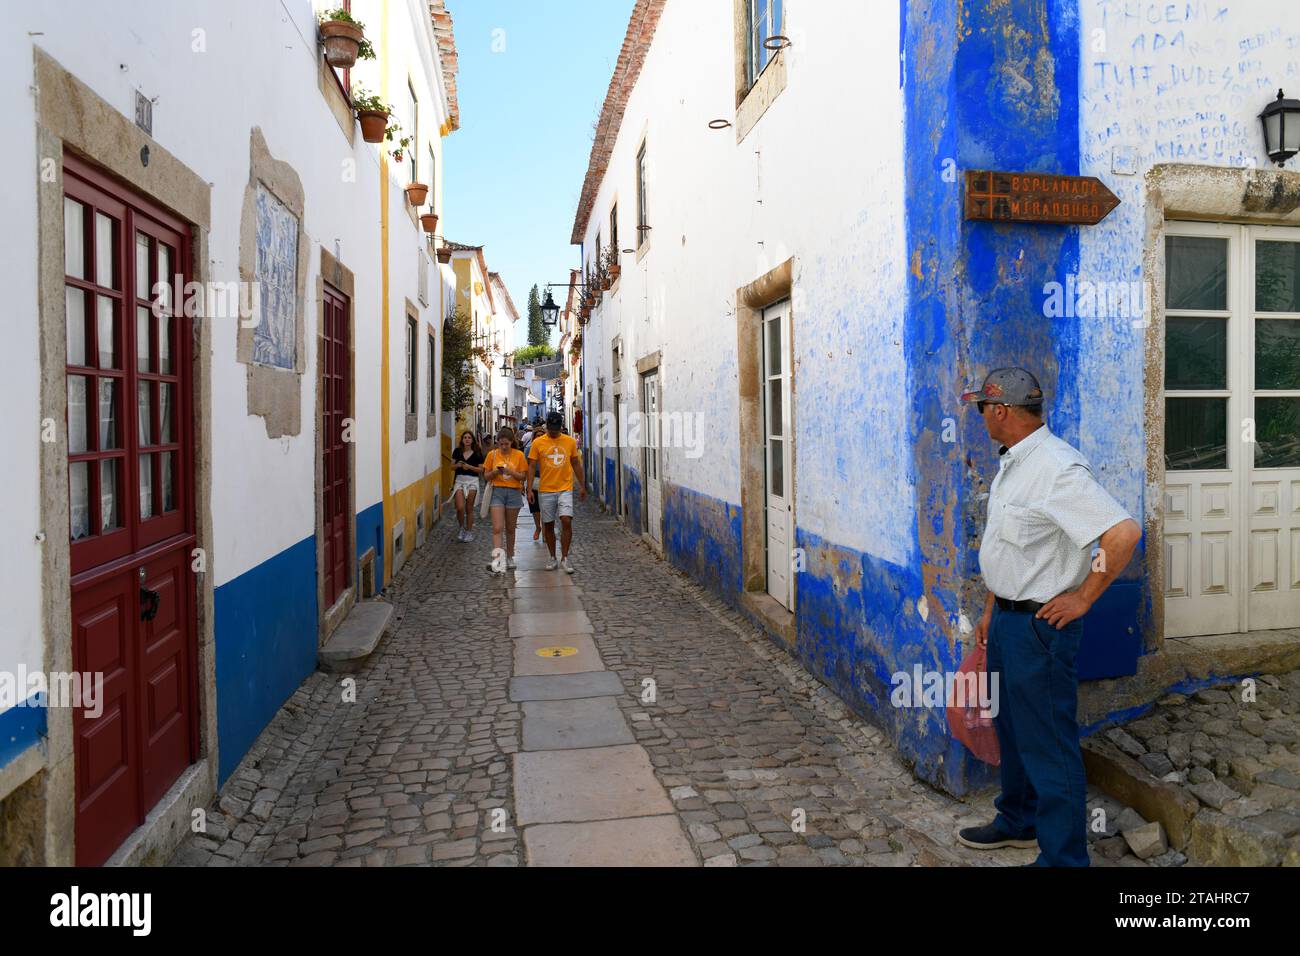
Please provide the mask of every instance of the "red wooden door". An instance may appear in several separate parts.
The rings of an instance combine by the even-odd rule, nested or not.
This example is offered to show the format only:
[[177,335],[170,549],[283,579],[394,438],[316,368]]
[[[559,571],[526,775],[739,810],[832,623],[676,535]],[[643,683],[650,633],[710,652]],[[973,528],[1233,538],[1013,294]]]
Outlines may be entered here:
[[322,487],[324,546],[325,607],[331,607],[349,586],[351,549],[349,532],[350,482],[348,444],[344,436],[344,424],[349,415],[351,380],[350,341],[350,320],[347,300],[330,286],[324,286],[324,324],[321,337],[320,363],[322,378]]
[[116,184],[94,168],[65,156],[65,300],[68,336],[67,365],[71,591],[74,670],[105,675],[105,706],[98,718],[74,709],[77,864],[104,863],[197,755],[195,600],[189,554],[195,542],[192,492],[191,321],[183,315],[180,298],[188,272],[189,242],[186,224]]

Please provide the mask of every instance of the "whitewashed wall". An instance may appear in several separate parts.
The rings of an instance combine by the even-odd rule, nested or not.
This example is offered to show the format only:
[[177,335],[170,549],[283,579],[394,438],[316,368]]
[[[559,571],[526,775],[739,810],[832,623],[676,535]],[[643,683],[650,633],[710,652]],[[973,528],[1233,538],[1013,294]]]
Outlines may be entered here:
[[[1104,1],[1080,3],[1081,78],[1080,117],[1081,174],[1098,176],[1123,200],[1102,224],[1081,230],[1080,275],[1093,281],[1124,282],[1141,279],[1146,206],[1143,176],[1154,164],[1176,162],[1232,167],[1270,167],[1257,115],[1282,87],[1290,97],[1300,96],[1300,18],[1294,5],[1242,0],[1165,4]],[[1081,323],[1079,380],[1090,384],[1080,390],[1082,451],[1095,461],[1131,462],[1132,468],[1113,470],[1106,481],[1119,500],[1136,515],[1141,501],[1145,444],[1142,420],[1143,331],[1121,315]],[[1115,415],[1125,416],[1127,427],[1114,427]]]
[[[377,148],[360,140],[349,147],[318,86],[315,14],[310,0],[172,3],[168,0],[138,0],[130,4],[61,0],[57,3],[11,6],[0,42],[0,99],[10,120],[9,147],[0,153],[10,228],[0,266],[13,314],[3,358],[3,381],[10,414],[0,417],[0,438],[13,453],[5,467],[8,493],[0,515],[0,530],[13,545],[0,551],[8,625],[0,634],[0,669],[41,666],[38,462],[38,383],[35,111],[32,90],[33,47],[39,46],[125,116],[134,117],[136,89],[154,98],[153,138],[212,185],[209,278],[217,283],[238,280],[240,209],[249,174],[249,133],[260,126],[273,158],[290,163],[303,181],[306,209],[299,239],[309,243],[304,374],[300,379],[301,431],[297,436],[270,440],[261,418],[247,415],[246,368],[235,361],[236,320],[221,318],[213,332],[212,397],[214,553],[209,562],[217,587],[314,533],[317,324],[315,287],[322,245],[355,273],[357,511],[380,500],[380,380],[379,164]],[[424,3],[390,2],[390,100],[405,90],[407,70],[415,75],[423,113],[421,155],[434,143],[441,177],[441,82]],[[402,297],[417,299],[416,253],[424,239],[405,213],[404,168],[397,167],[390,192],[394,405],[402,406]],[[436,463],[436,438],[396,457],[397,475],[420,476]],[[354,12],[378,47],[382,0],[354,0]],[[421,317],[438,321],[437,269],[430,269],[430,307]],[[364,63],[353,75],[377,92],[379,66]],[[344,163],[356,161],[355,181],[344,177]],[[399,419],[393,447],[403,445]]]
[[636,235],[636,156],[644,135],[648,145],[650,250],[640,261],[625,255],[618,294],[595,312],[586,332],[587,389],[597,403],[597,377],[604,375],[606,411],[613,401],[612,336],[622,334],[625,359],[623,392],[636,408],[635,361],[661,349],[663,410],[701,415],[705,456],[690,459],[681,448],[667,450],[663,471],[667,481],[739,504],[738,409],[735,290],[795,255],[794,309],[796,518],[800,527],[842,545],[907,564],[914,539],[910,456],[905,415],[908,393],[901,335],[906,286],[902,181],[902,97],[899,87],[898,4],[789,4],[788,86],[739,146],[733,129],[710,130],[709,120],[735,117],[732,4],[669,1],[626,111],[606,179],[598,193],[585,238],[588,259],[596,233],[608,244],[610,205],[618,199],[620,246],[633,247]]

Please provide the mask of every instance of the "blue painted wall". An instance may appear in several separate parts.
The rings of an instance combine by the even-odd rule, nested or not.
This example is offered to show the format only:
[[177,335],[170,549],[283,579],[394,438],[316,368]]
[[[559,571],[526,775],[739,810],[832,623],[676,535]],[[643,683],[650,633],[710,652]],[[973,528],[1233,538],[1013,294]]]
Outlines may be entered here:
[[218,731],[220,750],[219,780],[224,782],[277,711],[317,665],[318,621],[315,536],[305,539],[215,590],[214,599]]
[[606,457],[604,459],[604,472],[605,478],[603,492],[604,502],[607,508],[614,508],[617,489],[615,480],[616,466],[614,459]]
[[664,537],[665,557],[669,562],[730,601],[735,602],[742,589],[742,549],[741,510],[739,506],[664,482],[663,487]]
[[357,514],[356,523],[356,546],[358,562],[362,554],[371,547],[375,548],[375,580],[377,590],[382,591],[384,579],[384,550],[382,537],[383,511],[382,501],[377,503]]
[[8,764],[32,746],[41,742],[47,736],[47,710],[33,697],[26,700],[23,706],[12,707],[0,714],[0,767]]
[[642,533],[642,486],[639,473],[636,469],[624,465],[624,493],[627,515],[626,521],[628,529],[638,535]]
[[[992,781],[996,771],[975,760],[950,736],[942,708],[895,708],[890,700],[895,672],[956,670],[983,602],[977,548],[984,522],[983,496],[997,470],[996,450],[977,415],[964,413],[956,397],[993,366],[1020,365],[1034,370],[1048,394],[1049,426],[1066,441],[1079,441],[1079,319],[1045,317],[1043,286],[1079,271],[1079,228],[966,223],[962,218],[962,169],[981,168],[1077,173],[1079,166],[1079,34],[1077,0],[1020,0],[1007,4],[954,4],[947,0],[901,0],[900,75],[905,108],[904,181],[908,283],[902,347],[907,369],[907,436],[912,458],[895,478],[914,487],[917,519],[910,529],[913,559],[900,565],[796,528],[806,567],[796,576],[797,654],[805,666],[859,711],[882,723],[918,776],[959,794]],[[742,590],[740,508],[681,487],[665,486],[665,549],[670,561],[734,602]],[[1125,633],[1124,655],[1136,655],[1137,587],[1123,587],[1098,612],[1108,633]],[[1124,666],[1111,660],[1097,665],[1112,672]]]

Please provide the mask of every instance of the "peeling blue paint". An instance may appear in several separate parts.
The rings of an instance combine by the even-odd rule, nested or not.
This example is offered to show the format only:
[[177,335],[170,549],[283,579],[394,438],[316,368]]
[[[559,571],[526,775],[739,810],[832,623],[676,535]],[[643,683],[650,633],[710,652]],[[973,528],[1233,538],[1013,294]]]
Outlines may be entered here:
[[635,533],[640,534],[642,530],[642,485],[639,472],[630,466],[624,466],[624,495],[627,527]]

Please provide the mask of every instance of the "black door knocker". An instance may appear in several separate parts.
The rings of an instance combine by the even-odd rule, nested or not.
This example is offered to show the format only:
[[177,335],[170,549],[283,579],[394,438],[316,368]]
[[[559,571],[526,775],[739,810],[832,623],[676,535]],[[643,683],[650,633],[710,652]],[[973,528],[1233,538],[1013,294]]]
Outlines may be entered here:
[[148,622],[154,619],[159,609],[160,603],[160,596],[159,592],[149,589],[144,584],[146,573],[145,568],[141,566],[139,570],[140,586],[141,620]]

